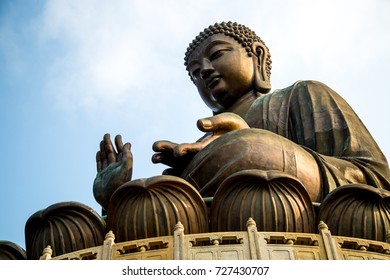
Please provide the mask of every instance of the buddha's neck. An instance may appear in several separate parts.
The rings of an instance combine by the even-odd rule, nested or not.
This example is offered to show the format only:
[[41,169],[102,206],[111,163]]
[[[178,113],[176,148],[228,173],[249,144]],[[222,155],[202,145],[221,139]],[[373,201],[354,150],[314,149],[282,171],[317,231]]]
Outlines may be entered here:
[[261,93],[253,91],[250,92],[242,96],[234,105],[230,107],[227,111],[230,112],[234,113],[245,119],[245,116],[249,108],[256,99],[261,96]]

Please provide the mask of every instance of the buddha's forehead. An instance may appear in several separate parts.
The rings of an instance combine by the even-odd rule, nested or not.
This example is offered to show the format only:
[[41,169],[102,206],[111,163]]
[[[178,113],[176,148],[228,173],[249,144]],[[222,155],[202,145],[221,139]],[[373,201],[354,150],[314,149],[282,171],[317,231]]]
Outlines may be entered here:
[[233,38],[221,33],[219,33],[208,37],[204,40],[193,50],[189,56],[189,62],[199,59],[202,56],[208,51],[210,47],[215,45],[227,43],[234,45],[238,47],[242,46]]

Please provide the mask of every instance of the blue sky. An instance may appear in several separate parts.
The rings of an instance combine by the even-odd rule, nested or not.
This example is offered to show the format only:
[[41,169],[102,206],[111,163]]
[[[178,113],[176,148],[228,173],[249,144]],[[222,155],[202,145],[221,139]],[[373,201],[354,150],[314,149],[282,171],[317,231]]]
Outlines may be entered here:
[[271,81],[274,89],[287,87],[297,80],[313,79],[324,82],[342,95],[351,105],[371,132],[386,156],[390,158],[389,101],[388,78],[390,71],[390,39],[388,32],[390,25],[390,2],[385,0],[269,1],[258,0],[248,1],[199,0],[195,1],[91,1],[0,0],[0,145],[1,149],[0,172],[0,239],[14,242],[24,247],[24,225],[32,214],[57,202],[79,201],[101,212],[93,197],[92,186],[96,173],[95,155],[104,133],[122,134],[124,141],[131,141],[134,158],[133,179],[143,178],[160,174],[165,167],[151,163],[153,141],[164,139],[180,142],[192,142],[202,135],[196,128],[196,120],[211,114],[200,99],[183,66],[183,56],[189,42],[205,27],[217,21],[236,21],[252,28],[270,47],[273,63]]

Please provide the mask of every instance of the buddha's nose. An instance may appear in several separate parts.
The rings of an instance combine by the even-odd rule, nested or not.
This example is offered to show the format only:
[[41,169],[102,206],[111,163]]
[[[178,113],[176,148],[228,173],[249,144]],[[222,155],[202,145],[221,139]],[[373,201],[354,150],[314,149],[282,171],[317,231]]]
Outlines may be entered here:
[[210,76],[213,71],[213,69],[211,68],[205,68],[207,69],[202,69],[200,73],[200,76],[202,80],[206,80],[209,76],[210,78]]
[[202,60],[200,72],[200,78],[203,80],[207,80],[205,79],[209,78],[213,71],[214,71],[213,66],[210,60],[205,58],[205,59]]

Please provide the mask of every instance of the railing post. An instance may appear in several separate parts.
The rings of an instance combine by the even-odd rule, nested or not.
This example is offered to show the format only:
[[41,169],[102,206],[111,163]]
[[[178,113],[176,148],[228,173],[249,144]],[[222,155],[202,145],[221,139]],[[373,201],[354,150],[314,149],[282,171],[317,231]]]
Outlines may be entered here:
[[318,228],[320,236],[321,236],[323,242],[326,255],[328,260],[339,260],[341,259],[338,248],[334,241],[333,237],[332,237],[327,225],[322,221],[320,221]]
[[50,245],[49,245],[45,248],[44,249],[42,253],[42,256],[38,259],[41,260],[48,260],[52,259],[52,250]]
[[185,258],[184,238],[184,227],[181,223],[180,220],[175,226],[174,230],[173,251],[174,249],[173,255],[173,259],[176,260],[184,260]]
[[112,231],[110,231],[106,234],[105,239],[102,248],[101,254],[98,258],[98,259],[105,260],[111,260],[112,258],[112,246],[115,244],[114,239],[115,241],[115,236]]
[[259,242],[259,238],[258,235],[256,222],[251,218],[249,218],[246,225],[247,225],[248,239],[249,246],[250,256],[252,260],[257,259],[261,259],[261,250]]

